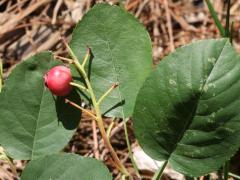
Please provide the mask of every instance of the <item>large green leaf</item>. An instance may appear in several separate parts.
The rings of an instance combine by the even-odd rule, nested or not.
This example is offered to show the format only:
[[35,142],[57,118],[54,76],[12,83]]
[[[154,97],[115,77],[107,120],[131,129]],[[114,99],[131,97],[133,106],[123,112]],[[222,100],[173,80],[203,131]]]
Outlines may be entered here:
[[102,112],[108,116],[123,117],[123,116],[127,117],[132,115],[133,110],[137,93],[142,85],[145,79],[151,70],[152,63],[151,50],[151,42],[147,32],[141,24],[130,14],[119,7],[106,4],[98,4],[91,9],[83,18],[74,30],[72,39],[70,45],[81,62],[85,54],[87,46],[91,48],[92,54],[92,58],[88,66],[92,85],[97,97],[98,98],[110,88],[113,83],[120,83],[119,87],[114,90],[103,103],[101,107]]
[[145,152],[155,159],[164,160],[168,160],[174,169],[185,174],[195,176],[199,176],[217,169],[236,152],[239,146],[240,138],[240,113],[239,109],[240,103],[240,59],[226,38],[219,40],[206,40],[194,43],[179,49],[165,58],[160,63],[158,67],[147,79],[140,91],[138,95],[133,117],[135,133],[140,144],[143,148]]
[[68,180],[66,179],[73,180],[112,180],[111,175],[106,167],[101,162],[96,160],[92,158],[83,157],[73,154],[58,154],[54,155],[51,155],[31,161],[25,168],[21,177],[22,180],[59,180]]
[[[58,62],[53,60],[51,53],[45,52],[34,56],[23,62],[15,68],[6,81],[2,92],[0,95],[0,144],[6,149],[10,156],[16,159],[34,159],[40,156],[59,152],[70,139],[79,121],[81,115],[80,111],[64,103],[63,98],[55,98],[44,85],[43,76],[52,66],[59,64]],[[76,93],[72,92],[68,98],[77,99]]]

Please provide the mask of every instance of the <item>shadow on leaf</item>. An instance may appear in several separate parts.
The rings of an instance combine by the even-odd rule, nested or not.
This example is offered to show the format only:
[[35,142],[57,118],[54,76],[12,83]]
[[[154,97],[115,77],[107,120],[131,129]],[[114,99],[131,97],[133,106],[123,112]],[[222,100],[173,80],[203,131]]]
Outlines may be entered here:
[[123,100],[117,103],[109,109],[103,113],[103,115],[107,115],[106,114],[120,106],[123,106],[125,104],[125,100]]
[[57,99],[55,101],[56,109],[57,113],[58,121],[62,122],[63,126],[67,129],[72,130],[77,128],[81,118],[81,111],[75,107],[74,107],[69,104],[65,103],[65,98],[69,99],[69,100],[74,102],[80,105],[81,101],[80,95],[73,89],[71,93],[68,95],[64,97],[57,97]]

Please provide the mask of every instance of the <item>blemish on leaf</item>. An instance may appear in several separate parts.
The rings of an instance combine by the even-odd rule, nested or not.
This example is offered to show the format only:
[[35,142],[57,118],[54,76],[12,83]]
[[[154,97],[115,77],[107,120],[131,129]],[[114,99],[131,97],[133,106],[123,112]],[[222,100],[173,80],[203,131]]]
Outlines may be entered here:
[[171,79],[169,80],[169,84],[176,86],[175,85],[177,84],[176,81],[175,81]]
[[217,59],[215,58],[208,58],[208,60],[207,61],[214,65]]

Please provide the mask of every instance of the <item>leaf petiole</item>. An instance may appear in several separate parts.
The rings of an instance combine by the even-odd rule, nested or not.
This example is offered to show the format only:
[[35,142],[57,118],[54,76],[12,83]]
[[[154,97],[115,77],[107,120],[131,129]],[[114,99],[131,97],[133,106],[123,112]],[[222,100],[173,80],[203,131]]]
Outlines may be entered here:
[[139,176],[137,177],[141,179],[141,175],[140,174],[136,163],[134,159],[132,149],[131,147],[128,133],[127,124],[128,119],[122,121],[124,121],[124,132],[127,145],[129,156],[131,161],[133,165],[134,171],[135,169],[136,175]]
[[85,91],[89,93],[88,89],[85,87],[79,84],[72,82],[70,82],[70,86],[71,85],[80,89],[81,90]]
[[157,170],[152,179],[153,180],[159,180],[161,177],[166,166],[168,162],[169,161],[165,161],[161,167]]
[[65,103],[67,103],[71,105],[84,112],[95,119],[96,121],[97,119],[97,118],[94,114],[89,111],[85,109],[73,102],[68,99],[65,99]]

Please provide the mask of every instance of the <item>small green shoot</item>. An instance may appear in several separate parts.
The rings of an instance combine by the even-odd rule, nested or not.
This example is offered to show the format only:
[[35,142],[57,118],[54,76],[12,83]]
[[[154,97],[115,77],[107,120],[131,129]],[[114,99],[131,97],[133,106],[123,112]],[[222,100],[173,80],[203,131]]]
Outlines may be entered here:
[[220,21],[215,10],[214,9],[212,3],[211,4],[210,0],[206,0],[207,5],[211,15],[213,17],[215,24],[217,27],[222,37],[226,36],[225,35],[225,30]]

